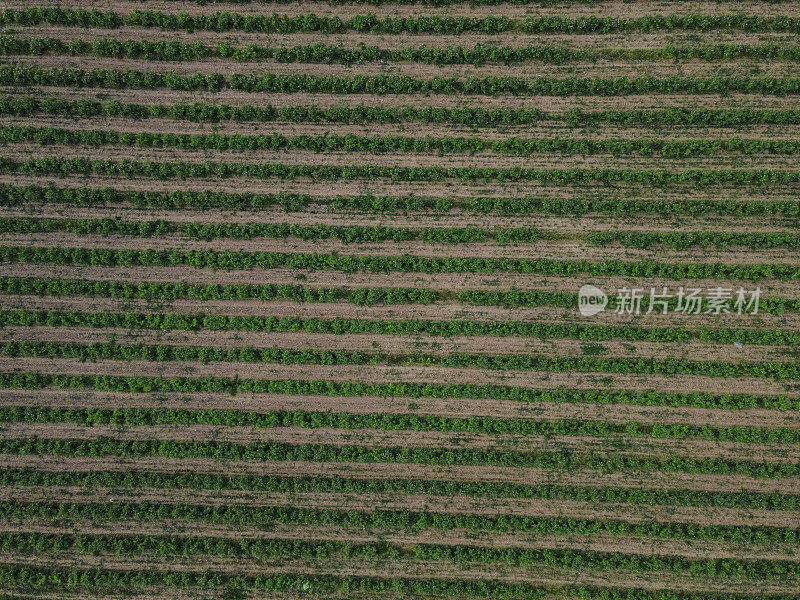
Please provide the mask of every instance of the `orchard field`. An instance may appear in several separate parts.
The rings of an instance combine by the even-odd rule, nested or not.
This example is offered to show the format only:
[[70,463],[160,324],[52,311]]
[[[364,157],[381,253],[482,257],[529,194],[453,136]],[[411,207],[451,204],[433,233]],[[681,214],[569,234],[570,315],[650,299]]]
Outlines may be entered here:
[[[792,600],[800,594],[800,3],[785,1],[330,0],[32,2],[6,0],[0,16],[0,599],[277,599]],[[607,309],[589,317],[579,310],[579,289],[587,283],[608,294]],[[639,290],[641,306],[624,304],[625,291]]]

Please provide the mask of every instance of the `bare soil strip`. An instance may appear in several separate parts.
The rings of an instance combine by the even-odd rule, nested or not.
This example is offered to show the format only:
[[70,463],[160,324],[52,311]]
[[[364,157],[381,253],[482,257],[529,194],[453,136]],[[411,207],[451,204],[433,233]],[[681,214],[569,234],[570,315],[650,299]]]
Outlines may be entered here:
[[700,361],[772,361],[791,362],[790,348],[781,346],[749,345],[739,348],[731,344],[713,344],[701,342],[630,342],[612,341],[589,344],[575,339],[543,340],[528,338],[481,336],[463,336],[445,338],[427,335],[353,334],[330,334],[295,332],[208,331],[191,331],[130,330],[122,328],[97,329],[77,327],[4,327],[3,332],[8,341],[90,344],[113,342],[126,345],[137,344],[179,346],[207,346],[226,349],[243,347],[335,351],[341,350],[404,356],[422,354],[444,356],[455,353],[484,354],[536,354],[565,357],[597,354],[604,358],[644,358],[667,359],[677,358]]
[[684,393],[689,391],[713,394],[742,394],[800,396],[800,388],[779,382],[752,377],[718,378],[690,375],[676,375],[672,376],[565,372],[561,373],[530,371],[490,371],[474,368],[451,368],[418,366],[402,367],[373,365],[351,366],[254,364],[181,362],[155,363],[144,361],[106,361],[87,363],[69,359],[0,358],[0,372],[49,374],[135,376],[166,378],[185,377],[198,378],[209,377],[272,379],[332,380],[340,382],[367,381],[377,383],[405,382],[428,383],[470,383],[480,385],[505,385],[527,387],[533,389],[609,389]]
[[139,408],[198,410],[236,410],[258,412],[273,410],[297,411],[344,412],[359,414],[406,414],[433,415],[456,418],[471,416],[485,416],[495,418],[521,418],[545,420],[575,419],[580,420],[601,420],[613,423],[673,424],[688,423],[698,426],[800,429],[800,414],[795,412],[763,409],[736,410],[708,409],[689,407],[636,406],[618,404],[604,405],[540,402],[521,402],[506,400],[458,398],[453,399],[362,396],[355,397],[304,395],[240,393],[235,396],[217,393],[163,393],[141,394],[79,390],[46,389],[33,391],[0,389],[0,406],[106,409]]
[[[507,483],[530,486],[546,485],[653,490],[688,490],[712,492],[749,492],[800,495],[800,478],[760,479],[739,475],[669,473],[656,471],[642,474],[635,472],[603,473],[579,469],[572,472],[528,467],[466,466],[443,466],[406,463],[366,463],[342,462],[217,460],[188,458],[175,459],[158,456],[133,458],[123,457],[84,457],[74,458],[45,455],[0,455],[0,464],[6,469],[29,469],[48,472],[74,471],[151,472],[172,474],[187,472],[197,472],[233,477],[243,475],[297,477],[332,477],[364,479],[420,479],[465,482],[484,482]],[[759,514],[782,514],[787,511],[759,510]]]

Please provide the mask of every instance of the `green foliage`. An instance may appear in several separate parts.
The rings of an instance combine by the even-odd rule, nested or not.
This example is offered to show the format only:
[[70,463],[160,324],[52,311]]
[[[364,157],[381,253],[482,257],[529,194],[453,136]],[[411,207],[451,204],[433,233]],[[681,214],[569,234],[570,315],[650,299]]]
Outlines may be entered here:
[[[117,570],[106,568],[89,570],[3,565],[0,569],[0,582],[8,587],[17,587],[39,591],[46,589],[58,590],[80,588],[105,590],[112,586],[147,590],[153,587],[202,588],[224,589],[223,600],[234,600],[227,595],[232,589],[238,592],[251,589],[269,592],[296,593],[298,589],[320,595],[352,596],[353,589],[363,593],[386,593],[389,589],[400,597],[428,596],[447,597],[463,597],[543,600],[553,593],[551,585],[545,588],[527,583],[512,583],[496,580],[464,580],[429,578],[388,578],[357,576],[313,575],[286,573],[253,576],[233,575],[213,571],[199,572],[170,572],[155,570]],[[600,595],[606,600],[763,600],[763,597],[710,593],[699,595],[678,593],[670,591],[608,587],[567,586],[556,590],[565,597],[591,598]],[[793,600],[789,597],[770,596],[770,600]]]
[[23,389],[40,389],[51,386],[63,389],[90,389],[134,393],[193,393],[204,392],[236,395],[242,393],[312,395],[356,397],[365,396],[494,399],[518,402],[536,402],[614,404],[628,404],[638,406],[664,406],[735,410],[762,408],[782,410],[800,410],[800,399],[796,397],[749,394],[714,395],[700,392],[682,393],[655,392],[651,390],[633,391],[592,391],[558,388],[551,391],[501,385],[452,384],[426,384],[403,382],[379,384],[356,381],[341,383],[332,381],[291,379],[285,380],[204,377],[195,379],[183,377],[173,378],[112,376],[46,375],[20,372],[0,374],[0,387]]
[[510,31],[522,31],[529,34],[548,33],[608,33],[630,31],[646,32],[664,30],[724,30],[796,32],[800,27],[800,19],[786,16],[770,17],[753,16],[742,13],[719,15],[695,14],[673,15],[648,15],[632,19],[612,17],[586,17],[574,18],[555,16],[531,17],[521,20],[490,16],[481,18],[441,16],[435,15],[416,18],[388,17],[381,19],[370,13],[356,15],[345,21],[337,17],[318,16],[314,12],[290,17],[284,14],[262,15],[250,15],[228,12],[218,12],[209,14],[167,13],[151,10],[136,10],[123,15],[110,11],[106,11],[45,7],[20,10],[6,9],[0,16],[0,25],[19,25],[28,26],[42,24],[88,27],[117,28],[123,25],[174,30],[237,31],[286,34],[301,32],[340,33],[351,31],[362,33],[405,34],[434,33],[452,35],[475,31],[488,34]]
[[120,556],[138,556],[147,554],[192,556],[203,555],[230,558],[250,558],[319,559],[333,557],[349,559],[392,560],[412,559],[433,561],[501,563],[524,566],[544,566],[560,568],[604,570],[609,569],[637,572],[687,572],[696,577],[745,578],[755,580],[788,579],[800,573],[800,563],[779,560],[689,559],[681,556],[663,555],[645,556],[612,552],[564,549],[539,549],[515,547],[493,548],[483,546],[443,545],[420,543],[409,546],[380,542],[366,542],[269,539],[234,539],[219,537],[189,537],[185,536],[40,534],[35,537],[28,534],[4,533],[0,535],[0,547],[3,551],[26,554],[52,552],[67,552],[79,554],[114,554]]
[[[143,344],[121,345],[114,342],[88,344],[45,342],[7,342],[0,347],[0,354],[12,357],[76,358],[80,360],[121,360],[227,362],[275,362],[283,364],[362,365],[369,364],[408,365],[423,365],[456,368],[471,367],[492,370],[520,370],[524,371],[628,373],[669,375],[680,374],[702,375],[709,377],[752,377],[800,380],[800,365],[796,362],[764,361],[699,361],[675,358],[664,359],[648,358],[553,357],[535,354],[518,354],[500,355],[453,353],[445,355],[417,354],[388,354],[345,350],[299,350],[274,347],[269,348],[235,347],[148,345]],[[782,437],[793,439],[787,429]],[[769,441],[778,441],[779,436]]]
[[352,318],[336,318],[332,319],[264,316],[232,316],[202,313],[165,313],[48,311],[0,310],[0,327],[15,326],[81,327],[199,331],[200,330],[233,331],[237,330],[271,332],[303,331],[307,333],[323,333],[346,334],[364,333],[398,335],[466,336],[533,337],[542,339],[561,338],[595,341],[617,340],[663,342],[684,342],[694,339],[705,342],[786,345],[800,345],[800,332],[787,329],[651,327],[528,322],[524,321],[488,321],[375,320]]
[[191,238],[209,240],[217,238],[249,239],[256,238],[284,238],[295,237],[304,240],[336,239],[346,243],[357,243],[418,240],[430,244],[449,244],[477,242],[493,239],[500,243],[517,242],[535,243],[539,238],[538,232],[531,228],[501,228],[487,229],[472,227],[443,227],[412,229],[380,226],[360,226],[304,225],[284,223],[269,223],[255,222],[241,223],[173,222],[161,220],[155,221],[123,221],[109,218],[97,219],[72,219],[16,217],[0,217],[0,233],[42,233],[62,231],[83,235],[91,234],[151,237],[179,233]]
[[356,48],[333,44],[320,43],[290,46],[265,46],[254,44],[237,47],[225,42],[211,47],[200,42],[188,43],[179,41],[119,40],[112,38],[92,40],[72,39],[65,41],[58,38],[21,38],[2,36],[0,40],[0,55],[87,55],[91,56],[168,61],[196,61],[207,57],[228,58],[240,62],[270,59],[283,63],[301,63],[352,64],[370,62],[417,62],[441,66],[469,64],[479,66],[489,63],[512,65],[536,62],[559,64],[575,61],[600,60],[639,60],[690,59],[711,61],[745,59],[800,60],[800,47],[769,44],[723,44],[653,48],[604,48],[582,49],[550,45],[496,46],[479,43],[471,47],[457,46],[438,47],[410,46],[392,50],[362,44]]
[[[403,304],[428,304],[439,301],[451,301],[482,306],[524,307],[539,306],[552,306],[566,308],[576,308],[578,300],[578,293],[556,292],[548,290],[464,290],[458,291],[411,288],[374,287],[366,288],[330,288],[267,284],[197,284],[182,282],[168,282],[67,279],[24,277],[0,277],[0,293],[19,295],[57,296],[82,296],[169,301],[186,298],[201,300],[231,300],[258,299],[264,301],[290,299],[299,302],[315,303],[344,301],[360,306]],[[800,300],[761,297],[758,312],[782,315],[787,311],[800,311]],[[677,298],[671,298],[667,307],[673,311],[677,305]],[[642,304],[648,305],[650,296],[644,294]],[[708,302],[705,298],[700,309],[707,310]]]
[[724,140],[692,140],[684,141],[649,139],[628,139],[614,138],[601,140],[528,138],[510,137],[494,140],[475,137],[456,137],[362,136],[351,134],[300,135],[288,137],[279,133],[250,135],[152,133],[148,132],[120,132],[112,130],[92,130],[19,126],[0,127],[0,142],[35,142],[42,145],[53,144],[101,146],[106,145],[124,145],[150,148],[173,147],[185,149],[246,150],[299,150],[315,152],[387,153],[436,152],[443,154],[491,151],[500,154],[527,156],[538,153],[551,153],[567,155],[589,155],[600,154],[658,156],[669,158],[682,158],[711,155],[727,152],[748,155],[768,154],[793,155],[800,153],[800,142],[789,140],[760,140],[732,138]]
[[335,165],[219,162],[140,162],[128,160],[90,160],[83,158],[31,158],[21,161],[0,157],[0,170],[31,175],[121,175],[129,177],[147,177],[160,179],[210,177],[228,178],[237,177],[290,180],[305,178],[317,181],[340,181],[388,179],[394,181],[438,182],[452,179],[464,182],[501,182],[534,181],[559,185],[594,184],[629,184],[659,186],[690,184],[697,186],[719,185],[756,186],[794,185],[800,182],[800,172],[784,170],[713,170],[693,169],[677,171],[662,170],[570,169],[549,169],[486,167],[412,167],[369,165]]
[[[0,502],[0,515],[6,519],[33,519],[127,521],[131,519],[157,521],[166,517],[194,522],[233,524],[247,523],[252,527],[270,528],[277,524],[333,525],[363,529],[386,529],[418,532],[432,530],[447,531],[455,529],[474,531],[526,532],[532,534],[610,535],[615,536],[637,535],[658,539],[679,539],[733,541],[740,544],[755,543],[763,545],[779,544],[797,544],[800,539],[800,529],[785,527],[736,526],[717,525],[703,526],[692,523],[669,522],[630,523],[620,520],[530,517],[503,513],[499,514],[452,513],[431,511],[385,510],[366,511],[283,507],[254,507],[243,505],[202,506],[173,502],[162,504],[148,502],[128,503],[84,503],[26,502],[10,500]],[[663,600],[675,600],[675,595],[668,595]]]
[[696,95],[742,93],[782,96],[800,94],[800,78],[752,77],[673,77],[662,79],[652,77],[624,78],[545,78],[529,79],[506,76],[472,77],[461,79],[454,77],[438,77],[422,79],[399,75],[386,75],[342,77],[305,74],[233,74],[228,77],[220,73],[183,75],[150,71],[107,69],[47,69],[34,66],[2,65],[0,69],[0,85],[29,86],[60,86],[123,89],[164,89],[217,92],[225,88],[247,92],[278,93],[391,94],[497,95],[504,94],[538,96],[610,96],[652,94],[691,94]]
[[304,210],[310,204],[328,205],[333,208],[371,212],[416,211],[433,210],[445,212],[456,206],[462,209],[479,213],[499,212],[504,214],[535,213],[578,215],[593,212],[618,215],[655,214],[696,215],[719,214],[742,216],[781,216],[794,218],[800,215],[800,200],[708,200],[690,197],[666,200],[659,198],[630,199],[624,198],[542,198],[527,196],[513,198],[475,197],[459,201],[448,198],[410,196],[349,196],[315,197],[294,193],[258,194],[205,191],[201,192],[181,191],[164,192],[124,191],[112,188],[70,188],[26,186],[18,187],[0,183],[0,197],[6,205],[19,205],[27,202],[62,203],[83,206],[104,206],[122,202],[129,202],[138,208],[187,209],[220,208],[256,211],[278,206],[288,211]]
[[478,448],[379,447],[373,446],[310,444],[296,445],[288,443],[257,442],[241,443],[209,441],[120,440],[102,437],[95,439],[34,438],[0,438],[0,453],[27,456],[96,457],[140,457],[195,458],[223,460],[388,463],[434,465],[488,466],[549,469],[558,469],[568,472],[590,469],[607,473],[634,472],[709,473],[744,476],[761,479],[782,479],[800,476],[800,464],[763,462],[758,460],[739,460],[722,457],[699,459],[667,454],[642,456],[629,454],[607,457],[592,453],[579,453],[566,450],[525,452]]
[[624,246],[647,249],[657,246],[666,246],[678,249],[685,249],[693,247],[709,247],[726,248],[730,246],[744,246],[755,249],[786,248],[795,250],[800,248],[800,235],[786,232],[754,233],[735,233],[702,231],[698,232],[671,232],[667,233],[653,232],[639,232],[603,231],[601,232],[590,232],[587,237],[590,243],[598,245],[604,245],[616,242]]
[[75,423],[89,426],[110,424],[128,426],[159,425],[216,425],[230,427],[247,427],[268,428],[281,427],[361,429],[456,432],[467,432],[483,434],[514,434],[530,436],[585,436],[599,438],[611,436],[652,437],[659,439],[699,439],[757,444],[766,443],[782,443],[795,444],[800,442],[800,431],[787,428],[717,427],[679,424],[667,425],[659,423],[651,425],[633,421],[618,423],[602,421],[564,419],[553,421],[518,418],[495,418],[487,416],[477,416],[460,418],[429,415],[384,413],[364,414],[341,412],[270,410],[256,412],[239,410],[211,409],[200,410],[143,408],[87,409],[77,407],[68,409],[25,406],[0,407],[0,423]]
[[97,100],[23,96],[0,96],[0,114],[28,115],[38,113],[88,117],[93,116],[126,117],[139,119],[165,117],[196,122],[241,121],[272,121],[348,123],[400,123],[404,122],[449,123],[481,127],[530,124],[543,120],[563,122],[572,127],[609,123],[629,127],[665,128],[678,125],[704,127],[740,128],[745,126],[763,124],[800,124],[800,110],[786,109],[763,109],[748,107],[735,109],[684,108],[605,110],[587,112],[580,109],[571,109],[563,114],[548,114],[539,109],[465,107],[461,106],[451,108],[428,106],[420,108],[408,106],[356,105],[349,104],[323,108],[313,105],[236,105],[196,103],[171,105],[126,103],[115,100],[101,102]]
[[[677,490],[606,487],[561,486],[552,484],[526,485],[493,481],[472,482],[405,478],[376,478],[304,476],[288,477],[269,475],[225,475],[187,471],[172,473],[137,471],[45,471],[4,469],[0,474],[0,486],[17,486],[48,487],[77,486],[95,489],[99,487],[131,489],[148,488],[167,489],[271,491],[278,493],[339,493],[360,495],[371,494],[420,494],[445,497],[462,496],[494,498],[533,498],[579,502],[645,505],[715,507],[792,511],[800,509],[800,496],[776,493],[703,491],[682,489]],[[787,536],[784,543],[792,543],[791,537]]]
[[782,263],[729,264],[725,263],[661,263],[650,260],[635,261],[609,260],[602,261],[510,258],[450,257],[399,256],[341,255],[337,253],[288,253],[257,251],[252,252],[244,251],[126,249],[0,246],[0,261],[23,263],[82,264],[102,266],[165,266],[188,265],[198,268],[227,269],[275,268],[284,267],[303,270],[332,270],[346,272],[368,271],[375,272],[471,273],[497,273],[501,272],[573,276],[577,275],[638,277],[676,279],[761,280],[767,278],[790,280],[800,278],[800,266]]

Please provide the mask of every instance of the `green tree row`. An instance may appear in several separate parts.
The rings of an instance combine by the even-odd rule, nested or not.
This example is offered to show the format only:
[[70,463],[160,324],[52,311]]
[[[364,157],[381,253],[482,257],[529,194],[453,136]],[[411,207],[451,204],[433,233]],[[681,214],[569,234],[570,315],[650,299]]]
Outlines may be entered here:
[[587,155],[602,154],[656,156],[675,159],[729,153],[749,155],[769,154],[778,155],[795,155],[800,153],[800,142],[792,140],[777,140],[730,138],[723,140],[697,139],[687,140],[639,139],[612,138],[599,140],[558,138],[524,138],[513,136],[495,140],[477,137],[417,137],[390,135],[363,136],[352,134],[341,135],[335,134],[286,136],[279,133],[248,135],[155,133],[151,132],[123,132],[106,129],[74,129],[12,125],[0,128],[0,143],[34,142],[44,145],[55,144],[74,145],[83,144],[92,146],[119,145],[153,148],[174,147],[185,149],[248,150],[299,150],[315,152],[384,153],[437,152],[441,154],[491,152],[507,155],[528,156],[538,153],[553,153],[565,155]]
[[593,244],[602,245],[618,243],[624,246],[645,249],[649,249],[655,246],[666,246],[678,249],[685,249],[693,247],[709,247],[726,248],[732,246],[743,246],[755,249],[768,248],[782,248],[795,249],[800,248],[800,235],[787,232],[749,233],[737,233],[702,231],[696,232],[670,232],[666,233],[656,232],[622,231],[594,231],[587,234],[588,241]]
[[525,452],[463,448],[385,447],[349,445],[301,444],[262,442],[237,443],[217,441],[120,440],[102,437],[95,439],[3,438],[0,442],[0,453],[11,455],[77,457],[138,457],[195,458],[221,460],[342,462],[474,466],[555,469],[571,472],[588,469],[609,473],[632,472],[650,473],[654,472],[733,475],[763,479],[785,479],[800,476],[800,463],[772,463],[755,460],[738,460],[724,457],[697,459],[674,455],[645,456],[616,454],[609,458],[592,453],[591,447],[586,454],[564,450]]
[[536,354],[479,354],[453,353],[445,355],[416,354],[389,354],[374,352],[350,351],[345,349],[327,350],[239,347],[149,345],[145,344],[124,345],[113,342],[94,343],[16,342],[11,341],[0,345],[0,355],[13,357],[72,358],[84,361],[108,360],[182,361],[209,363],[214,362],[273,362],[283,364],[357,365],[376,364],[398,366],[422,365],[450,368],[474,368],[505,371],[510,370],[556,372],[584,372],[653,374],[668,375],[680,374],[713,377],[751,377],[800,380],[800,363],[783,361],[716,361],[675,358],[626,357],[606,358],[591,356],[573,356],[561,357]]
[[0,55],[88,55],[92,56],[167,61],[194,61],[209,57],[220,58],[243,62],[271,59],[283,63],[317,63],[350,65],[368,62],[415,62],[438,65],[470,65],[481,66],[487,63],[514,65],[536,62],[551,64],[564,64],[568,62],[604,60],[655,61],[669,59],[681,59],[714,61],[748,59],[800,61],[800,46],[767,44],[718,44],[675,47],[671,45],[658,48],[615,48],[577,49],[565,46],[541,45],[513,46],[490,46],[479,43],[471,47],[457,46],[436,47],[408,46],[393,50],[362,44],[356,47],[322,43],[290,46],[264,46],[256,44],[234,46],[227,42],[214,45],[206,45],[201,42],[159,41],[108,38],[88,40],[75,38],[65,41],[58,38],[0,36]]
[[302,32],[340,33],[351,31],[362,33],[403,34],[433,33],[450,35],[476,31],[489,34],[507,31],[520,31],[531,34],[546,33],[606,33],[630,31],[645,32],[664,30],[724,30],[796,32],[800,31],[800,18],[784,16],[769,17],[737,13],[721,14],[647,15],[636,18],[602,17],[585,17],[573,18],[557,16],[528,17],[524,19],[511,19],[504,17],[458,17],[434,15],[419,17],[386,17],[382,19],[371,13],[355,15],[345,21],[338,17],[317,16],[314,12],[292,17],[284,14],[260,15],[249,15],[231,12],[218,12],[210,14],[167,13],[151,10],[136,10],[122,15],[117,12],[53,7],[38,7],[21,10],[7,9],[0,14],[0,25],[31,25],[46,24],[83,27],[117,28],[123,25],[174,30],[244,31],[282,34]]
[[647,249],[657,246],[666,246],[678,249],[697,247],[719,247],[742,246],[754,249],[782,248],[797,249],[800,245],[800,235],[784,232],[755,233],[700,232],[646,232],[592,231],[575,234],[564,234],[552,231],[543,232],[529,227],[506,228],[456,227],[405,228],[351,225],[345,226],[250,222],[236,223],[177,222],[164,220],[148,221],[123,221],[111,218],[80,219],[19,217],[0,217],[0,232],[19,234],[62,232],[79,234],[122,235],[142,237],[154,237],[177,233],[193,238],[207,240],[222,238],[242,239],[295,237],[304,240],[336,239],[345,243],[396,242],[416,240],[431,244],[450,244],[483,242],[492,240],[500,244],[515,243],[534,243],[543,238],[548,240],[577,239],[596,245],[620,244],[627,247]]
[[740,559],[736,558],[714,559],[689,558],[677,555],[643,555],[586,550],[525,548],[512,546],[500,548],[478,546],[419,543],[408,546],[383,542],[357,542],[333,540],[235,539],[223,537],[203,537],[139,535],[67,534],[40,533],[35,536],[27,533],[1,533],[0,548],[5,552],[40,555],[46,553],[100,554],[122,556],[139,556],[152,553],[160,557],[205,555],[230,558],[245,558],[322,559],[336,556],[343,559],[448,561],[454,563],[478,562],[573,569],[618,570],[637,573],[667,571],[677,573],[688,572],[692,577],[744,578],[754,580],[785,580],[800,573],[800,564],[788,560]]
[[50,69],[33,66],[3,65],[0,69],[0,85],[27,86],[56,86],[124,89],[167,89],[217,92],[227,88],[247,92],[357,94],[457,94],[493,96],[503,94],[545,96],[615,96],[649,94],[691,94],[695,95],[740,93],[782,96],[800,94],[800,78],[714,76],[709,78],[687,77],[589,78],[574,77],[564,78],[539,77],[535,79],[500,76],[477,78],[435,77],[428,80],[399,75],[386,75],[342,77],[305,74],[232,74],[228,77],[220,73],[183,75],[150,71],[108,69]]
[[[0,474],[0,486],[49,487],[121,488],[133,490],[144,488],[167,489],[269,491],[279,493],[341,493],[355,495],[378,494],[407,494],[451,497],[456,496],[498,498],[530,498],[582,502],[644,505],[714,507],[784,511],[800,510],[800,496],[776,493],[707,491],[683,489],[658,489],[564,486],[551,484],[527,485],[494,481],[472,482],[407,478],[376,479],[349,477],[253,475],[224,475],[191,471],[168,473],[140,471],[39,471],[28,469],[5,469]],[[790,536],[783,543],[792,543]]]
[[351,318],[312,318],[263,316],[231,316],[199,312],[186,314],[170,313],[44,311],[20,310],[0,310],[0,327],[17,326],[80,327],[170,330],[200,331],[198,330],[280,332],[297,331],[340,334],[366,333],[395,335],[470,336],[507,336],[605,341],[616,339],[632,341],[683,342],[695,339],[709,342],[784,345],[800,345],[800,332],[789,329],[652,327],[578,324],[574,323],[540,323],[524,321],[487,321],[374,320]]
[[[8,500],[0,502],[0,515],[7,519],[44,519],[70,522],[81,520],[124,522],[130,520],[156,521],[167,518],[196,522],[205,522],[254,526],[268,528],[276,524],[289,525],[299,524],[337,526],[365,529],[384,529],[412,531],[464,529],[470,531],[526,532],[530,534],[560,534],[629,536],[633,535],[660,539],[713,540],[743,544],[798,544],[800,532],[797,528],[777,526],[717,525],[705,526],[692,523],[650,521],[639,523],[610,519],[584,519],[565,517],[548,518],[502,514],[482,514],[378,509],[369,511],[282,507],[252,507],[244,505],[203,506],[177,502],[163,503],[145,502],[124,503],[108,503],[28,502]],[[676,600],[673,595],[664,600]]]
[[619,423],[600,420],[595,421],[566,419],[552,421],[521,418],[496,418],[487,416],[453,417],[420,414],[358,413],[271,409],[259,412],[230,409],[205,409],[201,410],[141,408],[92,409],[82,408],[58,408],[27,406],[0,407],[0,423],[75,423],[88,426],[103,425],[122,425],[131,427],[154,425],[216,425],[228,427],[251,427],[264,428],[287,427],[310,428],[363,429],[456,432],[467,432],[485,434],[515,434],[531,436],[585,436],[599,438],[612,436],[651,437],[659,439],[697,439],[743,443],[799,443],[800,430],[778,428],[693,426],[685,424],[646,424],[633,421]]
[[412,167],[368,165],[330,165],[267,163],[207,162],[199,163],[120,160],[91,160],[84,158],[30,158],[20,161],[0,156],[0,170],[31,175],[122,175],[128,177],[147,177],[161,179],[209,177],[229,178],[236,177],[289,180],[307,178],[316,181],[340,181],[388,179],[394,181],[438,182],[452,179],[470,183],[481,182],[537,181],[559,185],[598,184],[630,184],[656,186],[681,185],[707,186],[715,185],[758,186],[792,185],[800,182],[800,171],[759,169],[755,170],[729,169],[648,170],[608,169],[539,169],[516,167]]
[[330,270],[346,272],[366,271],[371,272],[472,273],[530,273],[565,276],[588,275],[593,276],[658,277],[668,279],[712,279],[729,281],[775,279],[784,281],[800,278],[800,266],[784,263],[729,264],[725,263],[661,263],[651,260],[636,261],[608,260],[601,261],[510,258],[444,257],[347,255],[316,253],[295,253],[199,250],[183,251],[176,249],[162,250],[44,247],[0,246],[0,262],[41,264],[50,263],[58,265],[81,264],[101,266],[170,266],[185,265],[197,268],[226,269],[272,269],[284,267],[301,270]]
[[[578,305],[578,294],[540,289],[526,290],[514,289],[497,291],[481,290],[437,290],[426,288],[396,288],[392,287],[340,288],[309,287],[298,285],[256,284],[195,284],[182,281],[168,282],[40,278],[30,277],[0,276],[0,293],[17,295],[101,297],[155,301],[171,301],[187,298],[203,300],[232,300],[255,299],[266,301],[285,299],[313,303],[345,301],[358,306],[402,304],[430,304],[434,302],[457,302],[482,306],[524,307],[547,306],[574,308]],[[800,311],[800,300],[770,297],[760,297],[759,312],[782,315],[787,311]],[[678,298],[667,300],[668,310],[673,311],[678,307]],[[701,311],[707,310],[710,306],[708,298],[702,298]],[[649,307],[650,295],[642,295],[642,306]],[[733,301],[728,301],[728,307],[733,308]]]
[[210,208],[247,210],[254,211],[280,207],[288,211],[301,211],[312,205],[327,205],[338,210],[355,210],[361,212],[398,212],[425,211],[448,212],[455,208],[481,213],[523,214],[540,212],[552,214],[581,215],[593,212],[620,215],[654,214],[667,215],[696,215],[719,214],[742,216],[800,217],[800,201],[767,199],[754,201],[731,199],[712,200],[690,197],[675,199],[650,198],[634,199],[617,197],[609,198],[554,198],[527,196],[512,198],[473,197],[461,199],[410,195],[402,196],[379,196],[371,195],[320,197],[290,193],[262,194],[206,191],[198,192],[176,190],[167,192],[128,191],[111,188],[90,188],[0,184],[0,197],[6,205],[18,205],[26,203],[61,203],[82,206],[106,206],[127,201],[138,208],[183,209],[201,209]]
[[296,237],[305,240],[337,239],[345,243],[355,243],[417,240],[430,244],[454,244],[493,240],[501,244],[522,242],[531,243],[538,241],[540,236],[537,230],[529,227],[509,228],[449,227],[407,228],[349,225],[345,226],[255,222],[241,223],[174,222],[161,220],[151,221],[123,221],[111,218],[93,219],[32,218],[28,217],[0,217],[0,232],[17,234],[55,232],[60,231],[78,234],[123,235],[142,237],[151,237],[179,233],[188,237],[209,240],[222,237],[239,239]]
[[[12,588],[22,588],[38,591],[83,588],[90,591],[122,589],[150,589],[154,586],[172,588],[212,588],[232,598],[240,597],[251,589],[272,592],[296,593],[298,589],[321,597],[327,594],[347,597],[356,594],[392,593],[400,597],[424,596],[543,600],[556,592],[562,597],[599,598],[606,600],[764,600],[764,596],[754,596],[711,593],[686,594],[673,591],[581,586],[542,587],[528,583],[511,583],[494,579],[465,580],[432,578],[405,578],[298,574],[290,573],[250,576],[232,574],[225,572],[166,571],[153,569],[141,570],[117,570],[106,567],[100,569],[86,570],[38,566],[31,567],[0,563],[0,583]],[[794,600],[790,597],[772,595],[769,600]]]
[[498,399],[517,402],[532,402],[614,404],[628,404],[636,406],[664,406],[735,410],[762,408],[784,411],[800,409],[800,401],[797,397],[750,394],[734,394],[716,395],[700,392],[656,392],[651,390],[633,391],[606,390],[594,391],[561,388],[546,390],[500,385],[452,384],[427,384],[403,382],[381,384],[361,382],[338,382],[322,380],[280,380],[212,377],[194,378],[179,377],[174,378],[113,376],[90,376],[59,374],[47,375],[33,372],[0,373],[0,388],[36,390],[51,387],[63,389],[111,391],[130,393],[207,393],[235,395],[239,393],[313,395],[354,397],[369,396],[401,397],[414,399],[423,397],[444,398]]
[[323,108],[315,105],[244,105],[211,104],[196,102],[192,104],[140,104],[111,100],[102,102],[97,100],[23,96],[0,96],[0,114],[30,115],[40,113],[85,117],[96,116],[143,118],[168,118],[195,122],[242,121],[272,121],[348,123],[401,123],[405,122],[448,123],[478,127],[532,124],[543,120],[564,122],[571,127],[580,127],[601,122],[633,127],[667,128],[675,125],[740,128],[756,124],[800,124],[800,110],[788,109],[763,109],[748,107],[736,109],[721,109],[672,107],[661,109],[641,109],[585,111],[575,108],[563,113],[546,113],[540,109],[464,107],[425,107],[369,105],[342,105]]

